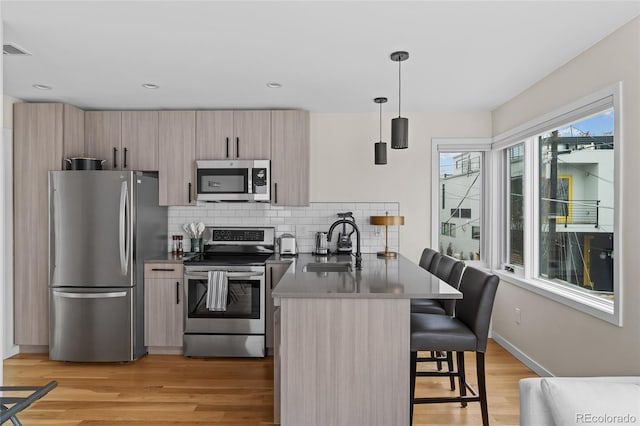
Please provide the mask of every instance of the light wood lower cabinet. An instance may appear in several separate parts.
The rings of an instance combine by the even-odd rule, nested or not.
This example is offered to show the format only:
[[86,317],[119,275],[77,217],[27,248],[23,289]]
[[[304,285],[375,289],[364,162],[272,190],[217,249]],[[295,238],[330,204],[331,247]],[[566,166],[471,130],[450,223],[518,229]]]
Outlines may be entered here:
[[274,302],[271,295],[272,291],[276,286],[291,264],[291,262],[281,263],[277,263],[267,263],[266,267],[267,271],[266,284],[266,329],[265,336],[267,351],[268,353],[272,351],[274,347]]
[[274,424],[280,424],[281,413],[281,409],[280,405],[281,401],[281,378],[280,345],[281,337],[280,339],[281,327],[281,316],[280,307],[276,307],[274,311],[274,385]]
[[145,323],[144,344],[149,347],[150,352],[154,352],[152,348],[181,348],[183,344],[184,304],[183,271],[183,265],[175,263],[162,264],[158,263],[146,263],[145,268],[144,282],[145,286]]

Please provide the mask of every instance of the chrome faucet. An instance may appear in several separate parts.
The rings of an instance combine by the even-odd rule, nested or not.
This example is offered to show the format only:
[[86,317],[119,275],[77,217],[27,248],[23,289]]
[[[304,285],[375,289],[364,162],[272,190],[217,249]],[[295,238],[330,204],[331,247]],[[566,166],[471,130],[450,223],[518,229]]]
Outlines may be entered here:
[[327,234],[327,241],[330,242],[332,238],[332,234],[335,227],[341,224],[347,224],[352,226],[356,233],[357,242],[355,258],[355,265],[357,271],[362,269],[361,241],[361,236],[360,231],[356,224],[351,220],[341,218],[336,221],[331,225]]

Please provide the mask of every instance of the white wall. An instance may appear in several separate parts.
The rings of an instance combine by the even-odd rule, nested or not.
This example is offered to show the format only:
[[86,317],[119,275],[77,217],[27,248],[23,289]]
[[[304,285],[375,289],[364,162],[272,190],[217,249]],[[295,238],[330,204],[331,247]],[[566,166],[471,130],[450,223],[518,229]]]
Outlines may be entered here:
[[[6,265],[11,258],[5,252],[5,244],[0,244],[0,274],[0,354],[4,352],[4,343],[5,334],[4,330],[5,324],[3,317],[5,313],[4,305],[6,300],[4,295],[7,282],[5,274],[6,269]],[[7,197],[5,193],[5,186],[6,176],[4,167],[0,166],[0,241],[5,241],[7,233],[7,229],[5,225],[6,216],[12,216],[6,214],[5,201]],[[6,161],[5,145],[6,143],[4,132],[4,120],[0,124],[2,131],[0,135],[0,165],[4,165]],[[4,58],[0,58],[0,95],[4,95],[3,84],[3,62]],[[3,45],[3,28],[2,13],[0,8],[0,41]],[[3,384],[3,370],[1,360],[0,363],[0,384]],[[3,110],[3,106],[0,106],[0,119],[4,118]]]
[[431,139],[435,137],[489,137],[491,133],[491,118],[489,112],[436,113],[406,113],[409,120],[409,148],[405,150],[390,150],[390,124],[394,114],[383,114],[383,139],[388,143],[388,165],[374,165],[374,143],[379,140],[379,113],[373,112],[369,114],[311,114],[311,202],[400,202],[399,212],[405,217],[405,225],[400,227],[400,253],[417,262],[423,248],[430,246],[431,202]]
[[[493,112],[493,131],[496,135],[619,81],[623,81],[623,135],[624,139],[622,161],[622,233],[615,238],[623,238],[623,251],[616,254],[616,261],[621,263],[624,290],[623,313],[623,327],[618,327],[542,297],[503,281],[498,289],[493,318],[493,332],[555,375],[640,375],[640,281],[640,263],[637,259],[640,236],[637,214],[640,209],[637,184],[640,180],[640,168],[636,165],[640,155],[640,44],[640,17],[626,25]],[[522,324],[515,324],[514,310],[517,306],[522,310]]]
[[4,235],[2,239],[2,246],[0,250],[4,250],[2,257],[2,273],[0,277],[4,282],[1,293],[4,300],[0,305],[0,316],[3,323],[2,328],[3,334],[1,342],[2,348],[1,353],[3,360],[18,353],[18,348],[14,343],[14,321],[13,296],[14,292],[13,273],[13,183],[12,147],[13,104],[22,101],[4,94],[2,103],[3,107],[1,132],[2,140],[0,168],[3,181],[0,185],[0,192],[5,193],[2,202],[2,211],[4,216],[0,222],[3,226]]

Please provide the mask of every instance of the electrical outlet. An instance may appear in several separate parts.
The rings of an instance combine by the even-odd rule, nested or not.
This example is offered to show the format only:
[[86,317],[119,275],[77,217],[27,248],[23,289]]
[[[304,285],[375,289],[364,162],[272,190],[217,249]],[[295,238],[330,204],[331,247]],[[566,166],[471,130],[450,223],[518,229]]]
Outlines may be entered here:
[[521,312],[520,308],[515,308],[514,311],[515,316],[515,320],[516,324],[520,324],[521,322]]

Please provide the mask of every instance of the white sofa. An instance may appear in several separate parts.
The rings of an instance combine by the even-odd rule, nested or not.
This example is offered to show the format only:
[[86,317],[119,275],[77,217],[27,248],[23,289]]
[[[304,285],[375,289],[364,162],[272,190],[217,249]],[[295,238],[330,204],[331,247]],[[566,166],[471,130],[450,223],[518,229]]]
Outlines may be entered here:
[[520,426],[559,426],[592,424],[593,425],[636,424],[640,425],[640,377],[554,377],[552,378],[531,378],[521,379],[519,383],[520,391]]

